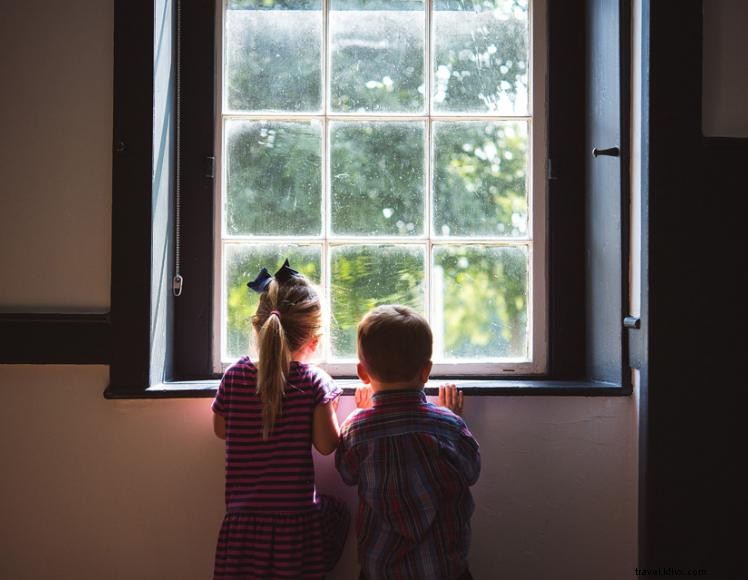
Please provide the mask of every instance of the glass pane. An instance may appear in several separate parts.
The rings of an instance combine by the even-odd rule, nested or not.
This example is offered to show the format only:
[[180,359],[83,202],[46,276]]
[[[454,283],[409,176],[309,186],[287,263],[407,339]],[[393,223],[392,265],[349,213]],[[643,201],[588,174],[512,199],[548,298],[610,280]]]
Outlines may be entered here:
[[363,315],[371,309],[381,304],[405,304],[424,314],[423,280],[424,274],[424,249],[420,246],[400,246],[368,245],[368,246],[331,247],[332,312],[331,323],[331,351],[334,357],[353,359],[356,355],[356,328]]
[[335,234],[350,235],[389,235],[410,236],[423,234],[423,202],[424,124],[419,122],[395,122],[387,123],[341,122],[331,124],[331,193],[332,230]]
[[528,251],[523,247],[443,246],[434,248],[432,279],[432,329],[434,333],[434,358],[459,359],[526,359],[528,355]]
[[259,295],[248,288],[247,283],[255,279],[262,267],[266,267],[271,274],[276,272],[287,257],[292,267],[304,275],[315,284],[319,284],[321,274],[321,250],[319,246],[288,245],[263,245],[229,244],[224,246],[224,272],[226,277],[224,287],[224,318],[226,322],[223,339],[223,361],[230,361],[248,353],[251,327],[250,318],[255,313],[259,300]]
[[434,62],[432,86],[433,109],[442,112],[488,112],[505,115],[525,115],[528,109],[528,0],[435,0],[434,19]]
[[433,124],[434,155],[434,231],[436,236],[527,236],[527,211],[528,134],[526,123],[510,122],[441,122]]
[[418,112],[423,110],[424,96],[424,82],[423,78],[425,14],[423,0],[331,0],[330,24],[331,30],[331,109],[336,112]]
[[268,235],[277,234],[312,235],[321,233],[321,131],[319,122],[255,122],[228,120],[226,126],[227,170],[227,194],[225,204],[226,232],[231,235]]
[[248,0],[230,2],[225,15],[225,56],[226,60],[225,99],[229,110],[264,111],[317,112],[321,107],[321,77],[322,15],[319,0]]

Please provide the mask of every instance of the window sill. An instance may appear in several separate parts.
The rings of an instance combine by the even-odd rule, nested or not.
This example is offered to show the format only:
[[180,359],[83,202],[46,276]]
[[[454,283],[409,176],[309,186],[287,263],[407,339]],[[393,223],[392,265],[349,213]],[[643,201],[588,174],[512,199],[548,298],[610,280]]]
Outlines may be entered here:
[[[579,380],[537,380],[461,379],[455,380],[439,379],[429,381],[426,386],[426,394],[436,396],[438,385],[445,382],[455,383],[467,396],[629,396],[632,389],[616,384]],[[129,390],[107,388],[104,393],[106,399],[148,399],[171,398],[214,398],[219,382],[218,378],[212,380],[167,382],[154,385],[145,390]],[[359,381],[352,379],[339,379],[335,381],[344,389],[344,395],[352,395]]]

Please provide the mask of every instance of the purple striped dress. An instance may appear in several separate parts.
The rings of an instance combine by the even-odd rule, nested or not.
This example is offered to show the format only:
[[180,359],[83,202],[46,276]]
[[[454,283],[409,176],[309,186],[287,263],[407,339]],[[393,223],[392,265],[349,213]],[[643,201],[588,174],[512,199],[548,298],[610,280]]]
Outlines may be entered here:
[[226,513],[219,536],[213,578],[322,578],[335,564],[340,556],[348,529],[349,514],[343,503],[331,497],[316,495],[311,435],[314,409],[317,405],[330,402],[343,392],[325,372],[311,365],[297,362],[292,363],[281,412],[267,441],[262,440],[262,406],[256,391],[257,368],[245,355],[226,371],[212,405],[213,411],[224,417],[226,425]]

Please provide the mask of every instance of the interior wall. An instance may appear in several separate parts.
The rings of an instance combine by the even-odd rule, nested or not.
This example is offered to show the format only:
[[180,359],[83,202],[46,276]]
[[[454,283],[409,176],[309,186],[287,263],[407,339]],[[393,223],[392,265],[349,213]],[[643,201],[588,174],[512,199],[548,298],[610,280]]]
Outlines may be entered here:
[[113,3],[106,0],[71,0],[67,2],[3,0],[0,21],[0,125],[2,132],[0,139],[0,277],[0,311],[39,312],[105,312],[109,307],[111,234],[112,68]]
[[745,105],[748,100],[748,36],[745,32],[748,21],[748,3],[743,0],[708,0],[703,3],[703,85],[702,127],[705,136],[748,137],[748,109]]
[[[216,535],[223,512],[223,444],[211,435],[209,399],[110,401],[101,395],[109,380],[106,366],[38,366],[0,365],[0,466],[0,577],[18,579],[201,579],[210,577]],[[16,91],[3,91],[2,170],[7,177],[3,189],[0,304],[7,308],[106,309],[108,302],[111,194],[112,4],[104,0],[28,3],[12,0],[2,16],[2,78],[16,78]],[[525,580],[586,578],[629,579],[635,566],[636,414],[632,397],[475,397],[467,399],[465,418],[481,445],[483,472],[473,491],[476,501],[470,563],[476,579],[510,578]],[[316,457],[319,491],[341,495],[355,509],[354,489],[343,486],[331,465],[332,457]],[[352,535],[332,579],[345,580],[358,577]],[[8,107],[20,109],[25,102],[54,108],[54,112],[18,112],[39,122],[8,122]],[[41,262],[62,277],[59,283],[39,285]],[[342,418],[353,408],[348,396],[337,411]],[[15,146],[12,164],[8,151]]]
[[[106,366],[0,366],[0,460],[4,471],[0,503],[0,577],[17,579],[205,579],[211,576],[213,551],[223,512],[223,443],[212,435],[209,399],[106,401],[101,394],[109,379]],[[476,502],[470,563],[475,579],[510,578],[532,580],[589,577],[623,580],[631,577],[635,559],[633,408],[629,398],[537,397],[484,397],[467,399],[465,418],[481,445],[483,471],[473,491]],[[316,456],[318,490],[343,497],[355,510],[355,490],[342,484],[332,465],[332,457]],[[346,580],[357,577],[354,542],[351,534],[343,558],[330,579]],[[346,397],[338,410],[341,419],[353,409],[352,397]]]

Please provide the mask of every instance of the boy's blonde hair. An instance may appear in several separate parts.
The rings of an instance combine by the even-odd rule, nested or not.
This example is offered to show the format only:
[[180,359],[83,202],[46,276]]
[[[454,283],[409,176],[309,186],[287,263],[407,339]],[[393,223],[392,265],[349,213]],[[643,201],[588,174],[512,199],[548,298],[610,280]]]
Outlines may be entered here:
[[413,380],[431,359],[433,338],[428,322],[412,308],[400,305],[382,305],[368,312],[358,325],[358,357],[370,376],[379,381],[389,383]]
[[290,371],[291,355],[310,341],[319,338],[321,331],[321,301],[315,288],[302,276],[297,275],[282,283],[272,280],[266,291],[261,294],[258,309],[252,319],[252,324],[257,335],[259,352],[257,386],[257,392],[262,402],[263,439],[267,440],[277,418],[281,414],[283,397],[287,379]]

